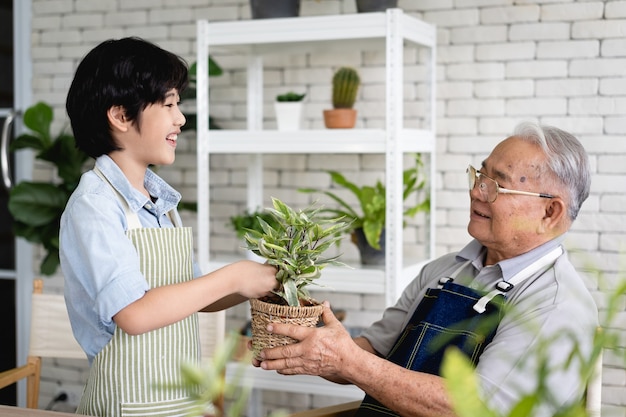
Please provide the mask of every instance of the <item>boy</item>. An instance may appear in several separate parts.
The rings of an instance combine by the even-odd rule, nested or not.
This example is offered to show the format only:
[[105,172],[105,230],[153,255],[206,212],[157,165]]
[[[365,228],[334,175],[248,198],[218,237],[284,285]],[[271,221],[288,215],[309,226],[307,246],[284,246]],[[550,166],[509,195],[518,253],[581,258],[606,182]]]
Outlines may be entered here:
[[147,167],[151,165],[165,165],[174,163],[177,138],[186,120],[179,107],[180,94],[188,84],[188,68],[181,58],[139,38],[125,38],[103,42],[86,55],[78,67],[68,94],[66,106],[78,147],[96,160],[94,169],[85,173],[67,205],[61,221],[60,246],[61,265],[65,278],[65,297],[74,334],[86,353],[91,366],[87,384],[77,412],[95,416],[156,415],[161,416],[185,415],[190,402],[186,390],[159,388],[176,380],[181,362],[199,360],[196,311],[217,311],[266,294],[276,286],[274,267],[250,261],[237,262],[207,275],[201,275],[192,258],[192,236],[190,228],[183,228],[176,208],[181,195]]

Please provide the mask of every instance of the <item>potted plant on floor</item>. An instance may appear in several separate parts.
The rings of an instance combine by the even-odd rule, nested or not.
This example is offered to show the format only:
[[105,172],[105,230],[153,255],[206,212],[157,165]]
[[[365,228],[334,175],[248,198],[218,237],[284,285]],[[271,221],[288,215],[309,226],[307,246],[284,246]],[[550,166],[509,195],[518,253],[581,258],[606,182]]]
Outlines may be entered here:
[[274,104],[277,122],[277,129],[280,131],[292,131],[299,130],[302,117],[303,100],[306,94],[300,94],[290,91],[290,92],[276,96],[276,100]]
[[355,69],[348,67],[340,67],[333,76],[332,82],[333,86],[332,91],[332,101],[333,109],[323,111],[325,126],[328,128],[353,128],[356,122],[356,116],[357,112],[353,108],[360,83],[360,79],[358,73]]
[[[356,244],[361,255],[361,264],[366,265],[383,265],[385,261],[384,241],[385,241],[384,231],[386,219],[386,187],[379,179],[374,186],[365,185],[361,187],[350,181],[337,171],[327,171],[331,177],[332,183],[348,190],[357,198],[361,212],[332,191],[309,188],[303,188],[298,190],[307,193],[316,193],[320,192],[328,196],[338,204],[339,208],[325,208],[323,211],[333,216],[340,216],[350,222],[350,226],[345,232],[351,234],[352,242]],[[423,162],[420,154],[415,154],[415,165],[403,171],[403,202],[410,196],[425,189],[426,181],[423,171]],[[403,210],[404,217],[413,217],[420,212],[428,212],[430,208],[430,199],[427,195],[421,200]]]
[[308,286],[321,276],[321,270],[328,265],[345,265],[338,261],[339,256],[323,257],[325,251],[337,243],[350,224],[341,217],[331,218],[321,216],[322,207],[311,207],[301,210],[295,210],[276,198],[272,198],[273,208],[267,209],[277,223],[273,226],[259,217],[261,232],[249,228],[245,236],[247,248],[277,268],[276,278],[279,283],[279,288],[273,292],[272,296],[250,300],[252,317],[252,343],[254,355],[258,357],[259,352],[265,348],[285,345],[295,342],[292,338],[267,333],[266,326],[271,321],[279,321],[315,327],[324,308],[309,295]]

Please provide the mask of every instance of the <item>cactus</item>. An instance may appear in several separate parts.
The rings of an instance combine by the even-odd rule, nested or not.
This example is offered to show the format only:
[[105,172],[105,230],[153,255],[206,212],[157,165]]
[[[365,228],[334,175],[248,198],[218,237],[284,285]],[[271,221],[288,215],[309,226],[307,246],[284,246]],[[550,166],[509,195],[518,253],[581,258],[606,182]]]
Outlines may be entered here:
[[334,108],[352,108],[356,99],[357,92],[360,82],[359,75],[355,69],[347,67],[340,67],[333,77],[333,93],[332,100]]

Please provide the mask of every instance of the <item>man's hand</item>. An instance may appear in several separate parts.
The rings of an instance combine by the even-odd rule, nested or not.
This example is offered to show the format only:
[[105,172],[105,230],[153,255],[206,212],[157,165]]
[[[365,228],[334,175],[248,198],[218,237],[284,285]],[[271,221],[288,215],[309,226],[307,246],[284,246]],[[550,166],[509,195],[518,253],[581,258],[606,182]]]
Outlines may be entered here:
[[299,341],[299,343],[263,350],[260,354],[262,361],[253,360],[253,364],[267,370],[275,370],[279,373],[288,375],[301,374],[321,376],[333,380],[337,378],[342,379],[343,371],[349,360],[355,356],[355,352],[362,350],[353,340],[347,331],[331,311],[329,304],[325,301],[322,316],[324,326],[315,328],[279,323],[272,323],[268,325],[268,330],[272,333],[288,336]]

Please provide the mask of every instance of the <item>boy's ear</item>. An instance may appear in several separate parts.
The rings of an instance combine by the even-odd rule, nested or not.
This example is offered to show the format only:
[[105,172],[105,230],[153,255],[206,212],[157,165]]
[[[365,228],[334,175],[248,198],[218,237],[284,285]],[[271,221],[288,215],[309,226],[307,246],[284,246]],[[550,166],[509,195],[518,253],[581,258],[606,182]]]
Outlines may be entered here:
[[125,110],[123,106],[113,106],[108,109],[107,113],[107,117],[110,125],[112,129],[122,131],[120,132],[125,132],[128,130],[130,123],[125,115]]

